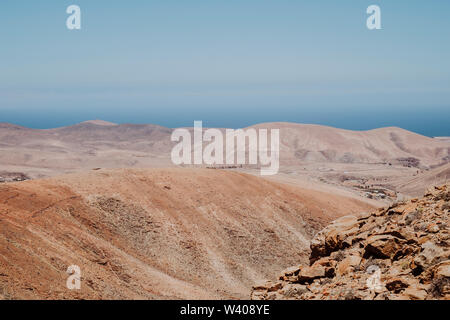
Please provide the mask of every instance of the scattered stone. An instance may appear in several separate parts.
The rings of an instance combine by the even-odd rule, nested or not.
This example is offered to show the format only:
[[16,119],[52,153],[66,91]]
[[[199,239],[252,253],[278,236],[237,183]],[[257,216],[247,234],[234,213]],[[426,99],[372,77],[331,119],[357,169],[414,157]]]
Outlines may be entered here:
[[440,229],[438,225],[434,223],[432,223],[428,225],[427,228],[428,232],[435,233],[439,232]]
[[349,216],[338,219],[318,233],[311,242],[310,266],[297,266],[284,270],[276,283],[267,283],[253,288],[251,299],[313,299],[354,300],[358,299],[375,300],[417,300],[440,299],[450,300],[450,257],[449,210],[442,205],[442,201],[448,201],[450,185],[430,189],[424,197],[399,204],[358,217]]
[[288,298],[294,298],[299,297],[303,294],[308,292],[308,290],[306,286],[305,285],[289,283],[290,284],[285,285],[280,291],[280,293]]

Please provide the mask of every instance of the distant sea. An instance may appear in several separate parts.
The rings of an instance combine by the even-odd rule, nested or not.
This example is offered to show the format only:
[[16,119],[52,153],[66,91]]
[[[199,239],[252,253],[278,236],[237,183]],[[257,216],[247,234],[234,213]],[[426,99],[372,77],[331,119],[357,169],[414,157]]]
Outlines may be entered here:
[[151,107],[134,109],[128,108],[103,109],[99,110],[86,108],[82,110],[34,110],[23,111],[19,110],[0,110],[0,122],[8,122],[32,128],[52,128],[70,125],[84,121],[98,119],[119,123],[155,124],[172,128],[187,126],[192,126],[194,120],[202,120],[205,127],[213,127],[242,128],[262,122],[276,122],[280,121],[323,125],[352,130],[368,130],[383,127],[395,126],[431,137],[438,136],[450,136],[450,107],[428,107],[402,108],[394,107],[331,108],[311,108],[279,107],[275,108],[267,107],[261,108],[254,107],[210,108],[163,108]]

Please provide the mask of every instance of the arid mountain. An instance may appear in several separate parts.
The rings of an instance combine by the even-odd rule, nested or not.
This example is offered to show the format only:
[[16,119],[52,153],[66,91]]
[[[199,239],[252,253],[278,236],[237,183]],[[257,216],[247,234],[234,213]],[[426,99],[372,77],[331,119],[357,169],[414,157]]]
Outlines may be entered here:
[[[250,175],[220,170],[186,169],[132,169],[98,170],[38,180],[0,184],[0,299],[132,299],[177,298],[194,299],[217,298],[248,298],[252,284],[259,279],[267,278],[279,270],[298,262],[307,262],[309,241],[316,232],[337,216],[373,210],[369,205],[351,198],[288,186]],[[81,268],[81,291],[66,289],[67,268],[74,264]],[[145,126],[140,129],[150,134],[160,134],[161,129]],[[88,123],[87,127],[100,135],[104,132]],[[55,131],[59,133],[77,131],[72,127]],[[44,135],[58,135],[44,131]],[[127,131],[123,125],[119,130]]]
[[[155,125],[142,125],[122,124],[118,125],[111,123],[97,120],[84,122],[73,126],[43,130],[30,129],[10,124],[0,124],[0,170],[21,172],[33,178],[50,176],[99,167],[105,168],[142,167],[171,167],[170,152],[174,144],[170,141],[171,129]],[[287,123],[266,123],[254,126],[254,128],[272,128],[280,129],[281,152],[280,157],[281,167],[298,166],[308,163],[326,163],[351,164],[355,163],[374,164],[382,163],[410,167],[424,168],[445,163],[450,160],[450,142],[446,140],[429,138],[398,128],[385,128],[367,131],[352,131],[322,126]]]
[[366,131],[353,131],[318,125],[311,125],[288,123],[264,123],[252,127],[257,128],[280,128],[281,154],[285,164],[292,164],[301,161],[348,163],[372,163],[387,162],[418,166],[427,166],[439,164],[449,160],[450,152],[450,144],[446,141],[427,137],[396,127],[389,127]]
[[395,204],[389,207],[365,215],[341,217],[321,231],[311,242],[310,264],[298,265],[282,271],[279,279],[255,285],[252,294],[252,299],[308,299],[323,300],[327,299],[350,300],[356,299],[401,300],[450,299],[450,185],[430,189],[422,199],[413,199],[407,202]]
[[171,129],[153,125],[118,125],[96,121],[88,121],[73,126],[44,130],[30,129],[8,124],[0,124],[0,168],[6,171],[22,172],[33,178],[52,176],[56,174],[67,173],[100,167],[104,168],[147,167],[169,166],[171,145],[170,139]]

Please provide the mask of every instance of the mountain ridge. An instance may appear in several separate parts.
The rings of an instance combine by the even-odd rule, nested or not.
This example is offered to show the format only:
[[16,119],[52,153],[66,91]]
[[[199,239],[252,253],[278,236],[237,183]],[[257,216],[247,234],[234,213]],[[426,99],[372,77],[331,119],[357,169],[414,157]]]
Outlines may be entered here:
[[[0,126],[0,165],[15,171],[23,172],[34,178],[100,167],[110,168],[172,166],[170,154],[175,143],[171,141],[172,129],[152,124],[106,124],[97,120],[93,122],[84,122],[71,126],[49,129],[33,129],[4,124]],[[324,126],[289,123],[266,123],[247,127],[257,129],[280,129],[280,163],[282,167],[301,166],[305,163],[341,163],[345,164],[360,163],[390,163],[402,166],[416,166],[423,169],[443,164],[450,159],[450,141],[429,138],[403,129],[392,127],[363,131],[354,131]]]
[[[188,126],[174,127],[169,127],[152,123],[117,123],[99,119],[87,120],[64,126],[45,128],[33,128],[9,122],[0,122],[0,127],[15,127],[33,130],[55,130],[86,124],[98,126],[135,126],[137,127],[146,125],[164,128],[172,130],[178,128],[193,128]],[[365,132],[389,130],[399,130],[408,132],[425,137],[432,138],[441,138],[450,139],[450,137],[431,137],[424,135],[396,126],[392,126],[380,127],[371,129],[357,130],[341,128],[328,125],[309,123],[304,123],[281,121],[277,121],[273,122],[263,122],[240,128],[245,129],[255,127],[271,126],[275,125],[286,126],[298,126],[313,127],[334,129],[351,132]],[[214,127],[203,126],[205,129]],[[225,127],[220,127],[220,129],[228,129]],[[228,128],[231,129],[238,129],[236,128]]]

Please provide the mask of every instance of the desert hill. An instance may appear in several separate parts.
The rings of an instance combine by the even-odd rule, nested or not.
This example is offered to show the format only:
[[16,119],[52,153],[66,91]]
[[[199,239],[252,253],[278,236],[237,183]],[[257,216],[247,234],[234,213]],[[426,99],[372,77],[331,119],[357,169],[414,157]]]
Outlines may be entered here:
[[98,121],[88,121],[71,126],[44,130],[30,129],[8,124],[0,124],[0,168],[6,171],[21,172],[33,178],[47,177],[59,174],[86,170],[98,167],[109,168],[136,167],[154,167],[170,165],[170,151],[172,147],[170,140],[171,129],[153,125],[119,125]]
[[280,152],[285,163],[292,164],[299,160],[303,161],[349,163],[368,163],[385,162],[410,164],[407,161],[413,161],[412,165],[422,165],[427,166],[439,164],[447,161],[450,154],[450,144],[446,141],[427,137],[396,127],[389,127],[365,131],[354,131],[318,125],[287,123],[263,123],[252,127],[256,128],[280,128],[281,150]]
[[[293,187],[236,172],[202,169],[103,169],[30,181],[0,184],[0,299],[156,299],[178,298],[195,299],[218,298],[248,298],[253,283],[297,262],[306,262],[309,254],[309,241],[316,232],[338,216],[372,210],[369,205],[351,198]],[[71,265],[79,265],[82,273],[82,286],[80,291],[71,291],[66,288],[67,268]]]
[[[0,124],[0,169],[4,170],[24,173],[33,178],[52,176],[56,174],[75,172],[98,167],[113,168],[134,167],[138,168],[171,166],[170,152],[174,144],[170,141],[171,129],[155,125],[116,124],[97,120],[85,122],[71,126],[45,130],[31,129],[9,124]],[[299,166],[305,163],[344,164],[361,163],[398,165],[408,167],[426,168],[448,162],[450,158],[450,141],[426,137],[398,128],[384,128],[367,131],[352,131],[323,126],[288,123],[264,123],[252,127],[256,128],[280,128],[280,158],[281,166]]]
[[394,300],[415,300],[450,299],[450,184],[428,190],[423,198],[395,204],[387,208],[382,208],[370,214],[341,217],[317,234],[311,242],[310,264],[298,264],[281,272],[279,279],[255,285],[252,294],[252,299],[305,299],[324,300],[328,299],[349,300],[359,299]]

